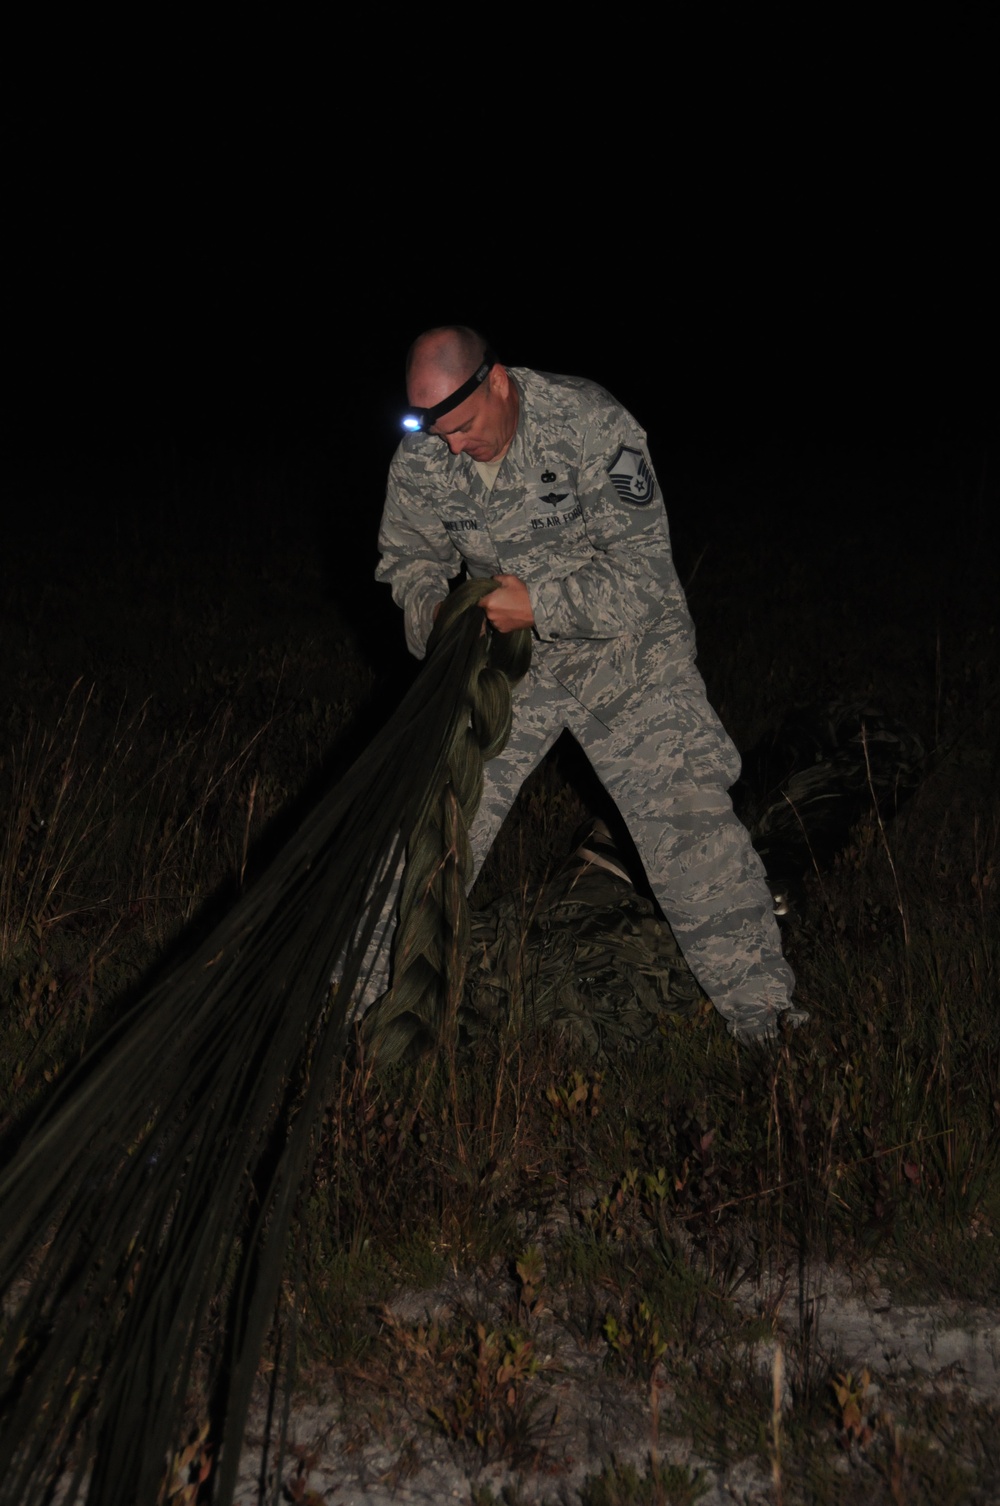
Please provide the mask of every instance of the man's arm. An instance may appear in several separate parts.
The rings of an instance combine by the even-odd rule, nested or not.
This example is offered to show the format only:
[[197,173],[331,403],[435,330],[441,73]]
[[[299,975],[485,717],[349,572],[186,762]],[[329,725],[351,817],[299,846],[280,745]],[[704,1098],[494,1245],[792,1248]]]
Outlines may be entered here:
[[407,646],[416,657],[423,658],[438,606],[448,591],[448,583],[461,570],[461,558],[443,525],[429,507],[419,507],[412,496],[395,458],[390,469],[387,493],[378,540],[381,558],[376,570],[376,580],[391,583],[393,600],[403,609]]

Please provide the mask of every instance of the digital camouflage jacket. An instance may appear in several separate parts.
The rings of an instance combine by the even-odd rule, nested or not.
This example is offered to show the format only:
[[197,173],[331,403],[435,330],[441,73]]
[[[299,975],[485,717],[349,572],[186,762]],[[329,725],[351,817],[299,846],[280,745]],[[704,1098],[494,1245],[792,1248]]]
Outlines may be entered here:
[[645,434],[630,414],[596,383],[513,367],[508,371],[520,394],[520,414],[514,438],[490,492],[467,455],[452,455],[440,438],[419,433],[405,437],[392,460],[379,540],[381,559],[376,578],[391,583],[394,599],[404,610],[408,648],[422,658],[433,621],[433,607],[465,564],[470,577],[517,574],[528,586],[535,617],[535,655],[564,687],[604,722],[639,705],[650,685],[670,685],[692,674],[695,649],[693,626],[673,561],[663,500],[647,452]]

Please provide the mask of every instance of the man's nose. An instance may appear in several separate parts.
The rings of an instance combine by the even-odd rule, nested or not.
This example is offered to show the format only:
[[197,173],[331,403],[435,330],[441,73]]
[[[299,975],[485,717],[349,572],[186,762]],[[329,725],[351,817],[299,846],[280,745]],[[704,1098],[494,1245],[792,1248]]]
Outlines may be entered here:
[[451,453],[457,455],[463,451],[465,444],[465,436],[458,434],[450,434],[446,436],[446,442]]

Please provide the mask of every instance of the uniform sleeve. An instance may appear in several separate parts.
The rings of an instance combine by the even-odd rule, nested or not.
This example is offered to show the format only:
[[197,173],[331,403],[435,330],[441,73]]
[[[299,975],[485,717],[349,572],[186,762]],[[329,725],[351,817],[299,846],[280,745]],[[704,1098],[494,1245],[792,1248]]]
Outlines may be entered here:
[[403,610],[407,647],[416,657],[423,658],[433,622],[435,604],[447,595],[448,583],[461,569],[461,559],[444,526],[408,483],[405,467],[397,454],[390,467],[387,495],[379,533],[380,562],[376,570],[376,580],[390,583],[394,601]]
[[594,420],[585,435],[578,494],[588,541],[594,550],[590,560],[564,576],[533,581],[531,589],[536,631],[542,640],[607,639],[630,633],[641,634],[677,615],[678,626],[690,620],[673,563],[663,499],[649,457],[644,433],[620,408],[610,421]]

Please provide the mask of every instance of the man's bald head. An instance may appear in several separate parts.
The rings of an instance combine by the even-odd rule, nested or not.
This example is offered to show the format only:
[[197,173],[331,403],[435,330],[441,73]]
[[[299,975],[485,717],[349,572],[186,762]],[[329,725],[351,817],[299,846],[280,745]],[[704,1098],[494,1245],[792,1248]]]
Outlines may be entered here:
[[[483,365],[488,343],[477,331],[465,326],[442,326],[427,331],[414,342],[407,357],[407,399],[416,408],[431,410],[446,406],[426,431],[445,442],[453,455],[464,454],[476,462],[488,463],[502,458],[511,444],[518,423],[519,401],[517,389],[503,366],[494,360],[478,384],[472,382]],[[449,403],[468,382],[474,389],[457,403]]]
[[[414,342],[407,356],[406,375],[409,398],[417,406],[430,407],[455,390],[470,378],[482,362],[488,343],[483,336],[470,327],[453,325],[434,328],[423,333]],[[425,395],[432,392],[439,395],[431,399]]]

